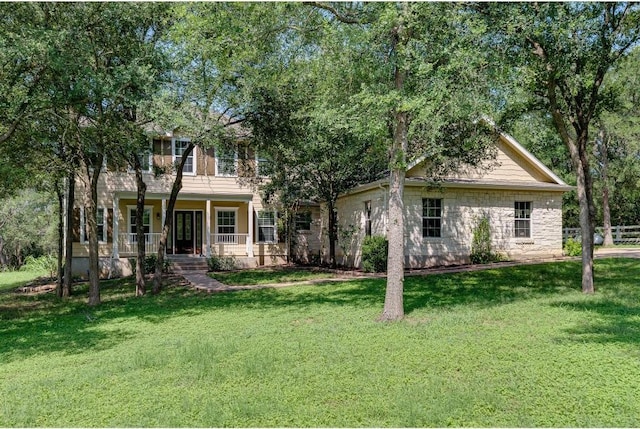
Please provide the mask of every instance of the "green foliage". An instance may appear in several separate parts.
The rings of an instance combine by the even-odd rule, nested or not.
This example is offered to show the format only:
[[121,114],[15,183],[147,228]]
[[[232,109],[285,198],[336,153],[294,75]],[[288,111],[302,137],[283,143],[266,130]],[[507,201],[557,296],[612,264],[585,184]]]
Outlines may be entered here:
[[[101,282],[105,305],[98,309],[88,309],[82,299],[88,287],[78,284],[78,294],[61,303],[52,293],[33,295],[0,293],[0,395],[3,405],[0,422],[4,427],[95,427],[170,426],[211,427],[279,427],[283,426],[366,427],[637,427],[640,377],[637,357],[640,265],[634,260],[595,260],[600,282],[599,293],[586,297],[579,292],[580,266],[575,262],[532,265],[466,273],[412,277],[405,278],[406,321],[393,324],[374,323],[384,296],[384,279],[359,279],[322,285],[207,294],[173,284],[159,295],[135,299],[133,278]],[[5,274],[0,274],[0,289],[6,291]],[[598,362],[598,365],[579,365],[575,362]],[[21,284],[14,278],[7,281],[16,287]],[[43,342],[43,335],[56,340]]]
[[52,278],[56,276],[57,270],[57,256],[49,254],[36,257],[30,255],[25,258],[24,264],[20,269],[23,271],[40,272],[46,272]]
[[[157,261],[157,254],[153,253],[145,256],[144,264],[145,274],[151,274],[155,272]],[[163,272],[168,272],[171,264],[169,260],[166,257],[163,261]]]
[[567,256],[579,256],[582,254],[582,250],[581,243],[580,241],[570,237],[566,241],[564,247],[564,254]]
[[362,249],[362,267],[365,272],[384,272],[387,270],[388,244],[386,237],[374,235],[375,236],[368,236],[363,240]]
[[215,271],[213,272],[222,271],[232,271],[237,269],[237,259],[233,256],[221,256],[213,254],[207,259],[207,263],[210,271]]
[[492,249],[490,225],[489,217],[484,216],[479,219],[477,226],[473,230],[473,234],[470,259],[473,264],[483,264],[500,261],[502,259],[499,253],[494,252]]
[[[145,256],[143,267],[144,267],[145,274],[151,274],[155,273],[155,269],[157,261],[157,254],[153,253]],[[163,272],[166,273],[168,272],[171,266],[171,263],[166,257],[163,261]],[[129,260],[132,270],[134,277],[136,273],[136,258],[130,258]]]
[[13,197],[0,199],[0,266],[11,266],[18,268],[23,264],[27,256],[37,257],[44,254],[51,254],[57,250],[56,242],[57,232],[57,209],[54,198],[49,193],[40,193],[30,189],[24,189]]

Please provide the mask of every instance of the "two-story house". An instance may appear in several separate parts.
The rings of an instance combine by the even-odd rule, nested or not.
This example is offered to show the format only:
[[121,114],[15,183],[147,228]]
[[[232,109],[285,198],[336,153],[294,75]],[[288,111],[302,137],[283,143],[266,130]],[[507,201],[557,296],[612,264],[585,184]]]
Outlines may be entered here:
[[[178,196],[173,215],[173,228],[168,239],[167,255],[209,256],[213,254],[235,257],[237,265],[241,267],[282,263],[286,258],[286,245],[278,240],[276,210],[266,206],[250,180],[241,180],[248,175],[260,175],[261,166],[265,161],[246,145],[239,143],[232,149],[202,149],[198,147],[189,155],[183,170],[183,186]],[[137,255],[136,227],[136,187],[135,174],[130,171],[114,171],[106,167],[99,178],[97,216],[101,275],[128,275],[131,271],[129,259]],[[171,132],[153,138],[151,151],[144,163],[144,178],[147,188],[145,203],[144,222],[147,254],[157,252],[162,227],[175,173],[156,174],[158,170],[172,166],[179,162],[189,142],[188,138]],[[85,275],[88,268],[88,245],[85,228],[85,216],[80,197],[74,210],[73,235],[74,274]],[[81,183],[76,183],[76,196],[83,192]]]
[[[493,167],[469,168],[452,175],[435,187],[429,184],[429,164],[426,158],[417,159],[407,167],[404,193],[405,219],[405,259],[407,267],[415,268],[437,265],[468,263],[474,230],[481,217],[490,220],[493,247],[509,259],[556,256],[562,255],[562,194],[572,189],[509,135],[496,130],[496,157]],[[241,141],[232,149],[196,149],[185,162],[183,184],[175,206],[173,224],[167,247],[169,258],[184,255],[195,257],[215,255],[233,256],[240,268],[285,263],[289,248],[278,239],[278,222],[276,209],[266,205],[248,178],[260,174],[264,160]],[[102,275],[125,275],[131,272],[129,258],[136,257],[136,182],[133,172],[107,170],[101,174],[98,189],[98,208],[97,217]],[[388,218],[388,179],[358,186],[339,197],[336,206],[338,218],[338,246],[335,251],[340,265],[357,267],[361,265],[361,247],[365,237],[374,234],[386,235],[388,226],[393,220]],[[156,175],[153,171],[171,166],[180,161],[188,144],[188,137],[168,133],[153,138],[151,152],[145,163],[146,201],[144,220],[147,253],[157,252],[160,234],[175,174]],[[326,208],[319,204],[310,203],[297,215],[291,258],[303,262],[326,262],[328,251],[326,228]],[[84,212],[78,201],[74,214],[74,273],[84,275],[88,267],[88,247],[84,230]],[[77,195],[83,192],[76,183]]]

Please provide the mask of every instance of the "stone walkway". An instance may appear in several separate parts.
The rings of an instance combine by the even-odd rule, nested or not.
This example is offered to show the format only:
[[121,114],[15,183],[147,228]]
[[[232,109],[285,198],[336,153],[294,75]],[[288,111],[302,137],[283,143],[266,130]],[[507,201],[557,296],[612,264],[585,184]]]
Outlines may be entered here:
[[[255,289],[278,288],[302,285],[311,285],[346,281],[358,279],[381,278],[387,277],[385,273],[365,273],[357,271],[347,271],[335,270],[336,277],[293,282],[285,282],[270,284],[235,286],[230,286],[208,276],[206,272],[192,271],[184,271],[174,273],[181,276],[196,289],[212,293]],[[408,270],[404,276],[421,276],[421,275],[476,271],[506,267],[572,260],[580,260],[580,257],[557,257],[555,258],[543,258],[486,264],[450,266],[415,270]],[[598,248],[595,253],[595,258],[623,257],[630,258],[640,258],[640,248]]]

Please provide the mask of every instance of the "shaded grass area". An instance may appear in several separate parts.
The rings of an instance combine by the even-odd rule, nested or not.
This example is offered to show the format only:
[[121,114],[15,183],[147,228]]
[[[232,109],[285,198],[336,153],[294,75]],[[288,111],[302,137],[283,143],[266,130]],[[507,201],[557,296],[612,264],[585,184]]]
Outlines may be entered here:
[[7,291],[23,286],[27,283],[40,277],[45,275],[45,272],[22,271],[8,271],[4,272],[0,272],[0,292]]
[[211,277],[216,279],[227,285],[241,286],[248,285],[258,285],[284,283],[331,278],[336,276],[335,274],[326,270],[315,268],[291,267],[271,267],[265,268],[227,272],[222,272],[208,273]]
[[375,322],[384,301],[385,279],[365,279],[315,286],[205,294],[184,287],[177,279],[159,295],[134,299],[131,279],[109,281],[102,284],[103,305],[93,310],[85,306],[86,286],[67,304],[48,294],[33,296],[0,294],[0,305],[17,309],[0,313],[0,426],[354,426],[640,426],[640,293],[635,283],[640,274],[638,260],[596,260],[596,295],[586,296],[580,292],[580,262],[568,262],[496,269],[479,272],[408,277],[405,283],[406,320],[388,325]]

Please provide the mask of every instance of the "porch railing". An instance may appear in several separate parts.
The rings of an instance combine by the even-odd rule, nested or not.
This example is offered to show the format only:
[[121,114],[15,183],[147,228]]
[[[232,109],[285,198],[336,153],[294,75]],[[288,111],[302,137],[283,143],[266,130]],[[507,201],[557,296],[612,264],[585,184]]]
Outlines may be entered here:
[[[211,248],[212,252],[218,255],[225,255],[244,256],[250,253],[248,238],[248,234],[211,234],[210,238]],[[118,235],[118,248],[119,253],[133,255],[137,254],[137,235],[130,233],[122,233]],[[159,245],[160,237],[161,233],[147,233],[145,236],[145,249],[147,254],[157,252]]]
[[210,238],[211,248],[212,252],[218,255],[245,255],[249,254],[248,234],[211,234]]
[[[119,252],[127,254],[127,253],[136,254],[138,249],[137,235],[130,233],[122,233],[118,235],[118,244]],[[158,251],[161,233],[145,233],[145,251],[147,254],[154,253]]]

